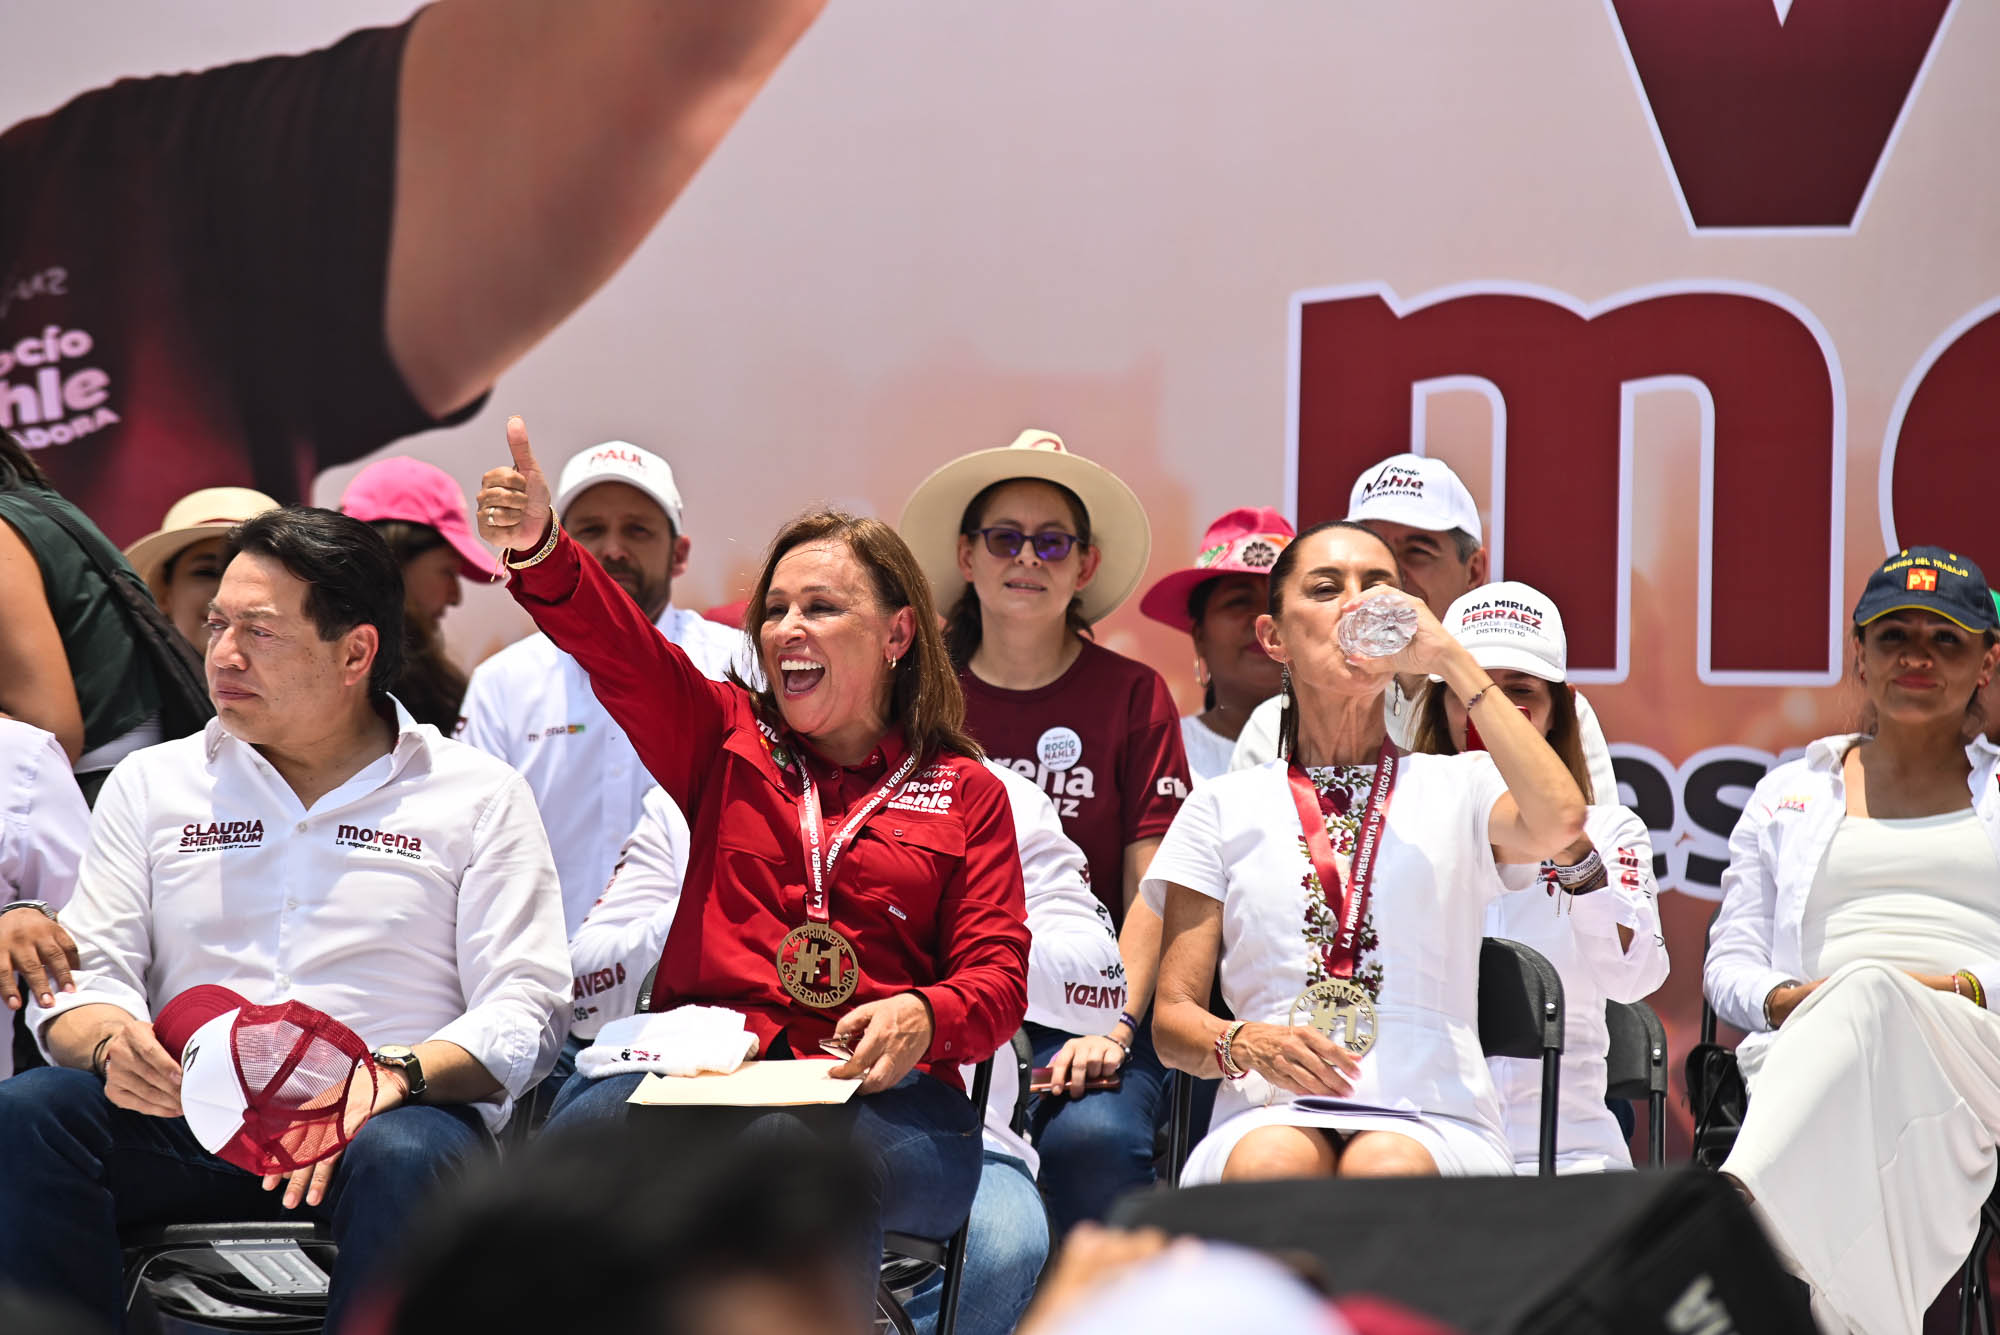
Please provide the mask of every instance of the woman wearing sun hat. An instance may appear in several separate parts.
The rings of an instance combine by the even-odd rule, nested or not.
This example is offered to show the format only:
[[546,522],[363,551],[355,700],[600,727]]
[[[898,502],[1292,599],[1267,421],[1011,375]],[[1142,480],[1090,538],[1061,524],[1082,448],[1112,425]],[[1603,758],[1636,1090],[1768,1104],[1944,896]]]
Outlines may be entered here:
[[1180,719],[1183,743],[1194,778],[1200,781],[1228,770],[1236,742],[1251,711],[1279,690],[1282,668],[1260,648],[1254,625],[1266,606],[1269,569],[1295,533],[1286,517],[1270,508],[1239,508],[1220,517],[1206,530],[1193,565],[1160,578],[1141,598],[1140,611],[1153,620],[1190,633],[1194,645],[1196,682],[1204,688],[1203,711]]
[[191,492],[170,505],[158,530],[143,537],[124,550],[126,557],[177,630],[200,654],[207,645],[207,609],[221,578],[224,538],[231,528],[255,515],[279,506],[276,500],[258,490],[234,487],[213,487]]
[[[1030,1116],[1045,1170],[1042,1181],[1059,1232],[1081,1219],[1098,1217],[1120,1191],[1151,1182],[1155,1132],[1166,1078],[1141,1019],[1149,1006],[1158,953],[1159,921],[1143,904],[1126,914],[1153,852],[1188,791],[1189,777],[1172,696],[1157,671],[1095,644],[1088,630],[1134,593],[1150,551],[1150,526],[1136,494],[1109,470],[1069,452],[1054,433],[1030,429],[1005,446],[953,459],[920,484],[905,507],[899,529],[930,579],[965,694],[967,728],[994,760],[1027,776],[1047,792],[1089,864],[1093,890],[1121,932],[1126,1012],[1108,1035],[1076,1037],[1030,1025],[1038,1063],[1050,1066],[1057,1093],[1039,1098]],[[1087,1080],[1119,1072],[1120,1088],[1083,1094]]]
[[1787,1264],[1809,1284],[1821,1330],[1914,1335],[1932,1298],[1964,1261],[1992,1187],[2000,1129],[2000,830],[2000,751],[1981,734],[1980,694],[2000,668],[2000,625],[1985,577],[1968,557],[1940,547],[1910,547],[1891,556],[1870,577],[1854,609],[1849,666],[1866,698],[1860,732],[1820,738],[1757,784],[1734,831],[1704,972],[1704,991],[1722,1017],[1747,1033],[1737,1052],[1750,1095],[1745,1121],[1723,1170],[1740,1181]]

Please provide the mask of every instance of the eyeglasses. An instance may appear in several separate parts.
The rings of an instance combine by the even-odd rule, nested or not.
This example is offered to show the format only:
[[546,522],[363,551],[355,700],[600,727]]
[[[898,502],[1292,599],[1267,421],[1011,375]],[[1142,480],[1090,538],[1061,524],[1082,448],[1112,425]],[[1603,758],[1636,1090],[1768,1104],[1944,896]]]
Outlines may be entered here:
[[1076,535],[1059,531],[1047,531],[1029,535],[1015,528],[1001,526],[975,530],[973,536],[981,537],[988,551],[995,556],[1008,559],[1018,556],[1024,544],[1031,546],[1037,558],[1046,563],[1054,563],[1065,559],[1080,540]]

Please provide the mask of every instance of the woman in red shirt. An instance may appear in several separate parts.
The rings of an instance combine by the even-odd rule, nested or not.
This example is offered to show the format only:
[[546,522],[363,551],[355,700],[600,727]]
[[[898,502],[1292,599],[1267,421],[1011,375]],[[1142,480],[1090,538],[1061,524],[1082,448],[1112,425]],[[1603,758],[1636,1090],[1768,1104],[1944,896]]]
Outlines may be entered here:
[[[745,616],[768,686],[712,682],[655,629],[629,597],[552,522],[548,489],[518,417],[507,428],[515,466],[488,471],[477,504],[482,537],[510,549],[511,591],[553,641],[585,667],[595,692],[691,825],[690,861],[651,997],[655,1011],[700,1003],[737,1010],[768,1056],[815,1055],[829,1038],[853,1051],[832,1073],[864,1082],[847,1106],[853,1140],[875,1166],[883,1228],[944,1238],[966,1217],[981,1167],[979,1116],[962,1094],[958,1065],[979,1062],[1008,1041],[1025,1015],[1028,939],[1021,874],[1007,795],[963,730],[963,706],[922,574],[902,541],[882,522],[827,511],[796,519],[775,538]],[[556,1102],[551,1129],[622,1116],[638,1075],[573,1079]]]
[[[1072,455],[1052,433],[1028,430],[1007,447],[980,451],[947,463],[918,487],[905,508],[901,528],[949,615],[946,636],[965,693],[968,729],[993,759],[1030,777],[1055,801],[1067,834],[1086,854],[1093,889],[1119,931],[1127,1012],[1107,1035],[1074,1036],[1030,1024],[1037,1061],[1050,1067],[1056,1092],[1037,1099],[1029,1123],[1042,1159],[1044,1193],[1058,1229],[1101,1215],[1117,1193],[1152,1182],[1155,1129],[1163,1111],[1165,1078],[1141,1019],[1150,1003],[1159,947],[1160,919],[1133,897],[1153,851],[1188,793],[1189,777],[1174,700],[1157,671],[1095,644],[1087,632],[1134,591],[1145,568],[1151,537],[1145,511],[1128,486],[1100,465]],[[1084,1093],[1089,1079],[1117,1072],[1118,1090]]]

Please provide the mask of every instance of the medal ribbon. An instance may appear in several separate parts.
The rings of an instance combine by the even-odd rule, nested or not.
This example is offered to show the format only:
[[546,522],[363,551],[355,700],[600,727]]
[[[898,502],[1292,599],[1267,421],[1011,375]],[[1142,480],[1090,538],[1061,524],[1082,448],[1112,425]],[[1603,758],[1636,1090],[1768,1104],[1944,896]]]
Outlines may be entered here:
[[1288,780],[1312,864],[1326,904],[1339,921],[1339,932],[1333,942],[1322,946],[1322,959],[1330,978],[1352,978],[1358,959],[1358,930],[1366,911],[1375,861],[1402,752],[1384,737],[1350,867],[1352,877],[1343,902],[1342,885],[1315,786],[1306,771],[1294,761],[1288,768]]
[[811,921],[824,924],[830,922],[829,889],[839,855],[881,804],[901,788],[916,766],[917,758],[913,752],[873,793],[857,806],[823,850],[821,808],[818,791],[803,755],[797,757],[804,788],[799,807],[799,820],[811,878],[805,900],[807,915]]

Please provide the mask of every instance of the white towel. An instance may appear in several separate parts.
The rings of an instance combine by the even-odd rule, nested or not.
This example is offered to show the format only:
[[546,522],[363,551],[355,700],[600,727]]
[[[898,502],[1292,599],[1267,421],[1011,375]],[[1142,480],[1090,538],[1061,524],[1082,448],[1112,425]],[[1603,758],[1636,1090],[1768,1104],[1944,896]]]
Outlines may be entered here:
[[703,1072],[732,1073],[756,1051],[756,1038],[746,1029],[743,1015],[728,1008],[688,1005],[665,1012],[631,1015],[605,1024],[596,1037],[577,1057],[577,1071],[590,1080],[631,1072],[650,1072],[670,1076],[690,1076]]

